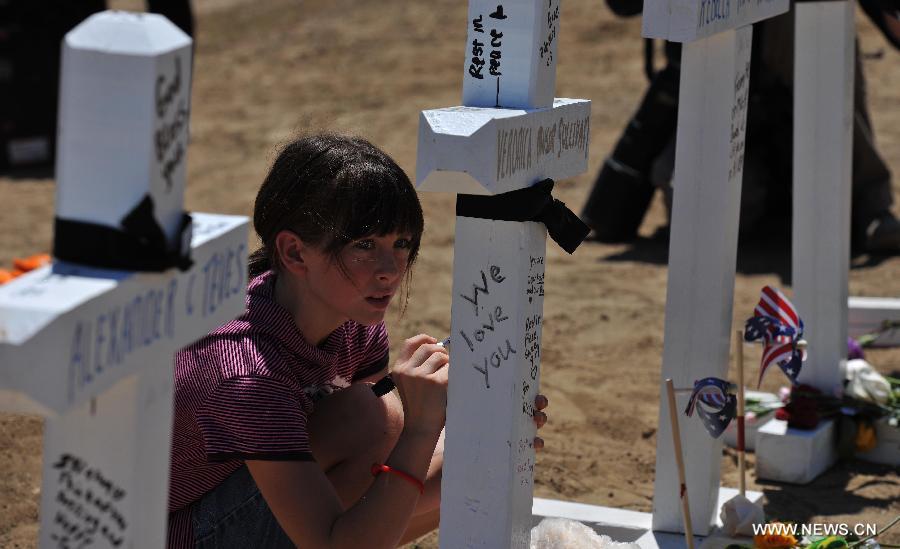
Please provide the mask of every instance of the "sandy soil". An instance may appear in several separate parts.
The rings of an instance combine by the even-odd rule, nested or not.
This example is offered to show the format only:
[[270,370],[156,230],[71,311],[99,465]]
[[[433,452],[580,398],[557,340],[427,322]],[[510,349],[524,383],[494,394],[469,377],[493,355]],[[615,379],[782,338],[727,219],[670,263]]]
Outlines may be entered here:
[[[414,171],[418,111],[460,103],[466,1],[456,0],[359,2],[350,0],[307,2],[272,0],[251,5],[245,0],[198,0],[198,39],[186,202],[189,210],[250,214],[255,193],[278,145],[300,130],[333,129],[362,134],[391,153],[410,174]],[[644,511],[651,509],[656,441],[657,396],[663,339],[667,246],[653,234],[666,223],[663,206],[656,200],[635,246],[584,245],[571,257],[552,245],[548,247],[542,389],[551,399],[551,419],[543,434],[548,445],[536,463],[536,495]],[[577,210],[584,200],[595,172],[638,102],[645,86],[641,59],[640,20],[616,20],[598,0],[567,0],[563,7],[556,96],[593,99],[590,173],[558,184],[556,194]],[[750,487],[765,493],[767,515],[800,522],[884,523],[900,513],[900,473],[889,468],[854,462],[839,465],[806,487],[758,481],[751,472]],[[28,547],[36,545],[41,456],[41,420],[0,413],[0,547]],[[453,239],[452,197],[424,194],[427,230],[408,308],[402,318],[395,309],[389,320],[395,342],[421,330],[438,335],[448,333]],[[0,220],[0,264],[8,265],[13,257],[50,249],[54,197],[53,179],[28,176],[0,177],[0,195],[7,206]],[[865,20],[859,24],[870,90],[870,102],[881,150],[895,173],[900,173],[900,60]],[[750,313],[763,284],[786,284],[778,275],[790,269],[789,252],[775,241],[741,251],[735,294],[735,326]],[[850,274],[851,295],[900,295],[900,258],[881,260],[862,257]],[[900,369],[900,349],[871,352],[870,359],[885,373]],[[723,450],[723,484],[737,486],[735,453]],[[783,379],[771,373],[763,389],[776,390]],[[437,547],[434,534],[420,543],[424,547]],[[748,351],[747,364],[757,364],[758,355]],[[134,0],[120,0],[113,4],[133,8]],[[888,539],[900,544],[900,527]]]

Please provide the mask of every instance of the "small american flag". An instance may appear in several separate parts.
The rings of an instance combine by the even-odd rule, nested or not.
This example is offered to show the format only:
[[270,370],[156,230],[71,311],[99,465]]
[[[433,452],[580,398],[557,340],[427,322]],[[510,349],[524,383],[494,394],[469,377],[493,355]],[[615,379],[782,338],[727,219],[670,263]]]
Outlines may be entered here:
[[773,363],[777,364],[795,385],[806,353],[796,346],[803,334],[803,323],[792,303],[778,290],[767,285],[762,290],[760,300],[754,310],[754,316],[746,321],[745,330],[745,341],[752,341],[763,339],[764,348],[758,382],[759,386],[769,366]]

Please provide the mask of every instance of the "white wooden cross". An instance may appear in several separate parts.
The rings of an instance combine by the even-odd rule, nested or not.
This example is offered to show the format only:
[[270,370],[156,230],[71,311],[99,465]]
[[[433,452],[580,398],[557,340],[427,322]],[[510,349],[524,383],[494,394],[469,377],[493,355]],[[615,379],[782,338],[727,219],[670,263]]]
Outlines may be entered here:
[[[539,380],[546,230],[541,223],[501,221],[457,216],[451,320],[452,364],[449,389],[442,491],[440,545],[446,548],[481,547],[527,547],[530,539],[535,428],[531,417]],[[559,30],[559,0],[470,0],[464,73],[463,106],[422,112],[418,143],[417,184],[420,190],[490,195],[526,188],[545,178],[561,179],[583,172],[587,167],[590,118],[590,101],[553,98]]]
[[[40,547],[157,548],[165,547],[173,407],[173,353],[243,311],[246,282],[247,218],[194,213],[190,270],[147,273],[105,270],[58,262],[0,286],[0,402],[5,410],[45,415]],[[190,39],[161,16],[106,12],[93,16],[68,34],[64,42],[60,121],[57,210],[58,216],[112,227],[146,193],[155,199],[157,219],[171,244],[177,238],[183,198],[191,65]]]
[[[794,301],[804,321],[804,337],[808,342],[808,358],[800,373],[799,382],[809,384],[829,395],[840,386],[847,355],[848,312],[848,279],[850,244],[851,190],[854,87],[854,2],[847,0],[798,2],[795,9],[792,270]],[[838,459],[834,443],[834,422],[825,419],[812,431],[789,430],[786,422],[773,420],[759,431],[756,472],[762,478],[805,484],[829,468]]]
[[[677,387],[692,387],[695,380],[709,376],[726,377],[728,365],[741,186],[753,23],[788,10],[788,0],[647,0],[644,5],[643,36],[683,42],[670,244],[662,379],[672,378]],[[715,523],[720,479],[721,442],[711,439],[699,421],[682,421],[682,440],[685,451],[686,475],[694,534],[705,535]],[[668,408],[660,405],[652,525],[654,530],[684,532]],[[660,403],[666,398],[661,389]]]
[[855,49],[854,2],[850,0],[800,2],[796,4],[794,64],[793,206],[792,285],[794,289],[794,302],[805,323],[804,337],[808,342],[808,357],[799,376],[799,382],[810,384],[829,394],[842,383],[840,364],[847,358],[848,282],[850,243],[851,190]]

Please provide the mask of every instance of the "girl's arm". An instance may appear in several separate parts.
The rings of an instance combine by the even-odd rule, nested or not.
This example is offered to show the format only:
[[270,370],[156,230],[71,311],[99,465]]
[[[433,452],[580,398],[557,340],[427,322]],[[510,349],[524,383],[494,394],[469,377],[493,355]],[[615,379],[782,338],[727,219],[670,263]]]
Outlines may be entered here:
[[366,383],[371,384],[375,383],[379,381],[391,372],[386,366],[385,368],[367,376],[363,377],[353,380],[352,384],[362,383]]
[[[332,485],[318,464],[311,462],[287,461],[248,461],[247,465],[262,494],[279,523],[293,542],[300,547],[331,548],[356,547],[396,547],[408,524],[419,498],[419,489],[412,483],[391,473],[381,473],[359,501],[345,511]],[[400,358],[392,371],[404,408],[404,428],[386,464],[419,479],[425,479],[445,417],[448,356],[445,350],[435,344],[436,340],[428,336],[420,335],[405,342]]]
[[[296,546],[306,548],[392,548],[397,546],[406,529],[419,497],[418,487],[394,475],[382,473],[358,502],[344,512],[338,497],[324,472],[313,462],[289,461],[246,461],[248,467],[262,494],[279,523]],[[437,440],[437,434],[416,433],[404,431],[386,464],[424,480]]]

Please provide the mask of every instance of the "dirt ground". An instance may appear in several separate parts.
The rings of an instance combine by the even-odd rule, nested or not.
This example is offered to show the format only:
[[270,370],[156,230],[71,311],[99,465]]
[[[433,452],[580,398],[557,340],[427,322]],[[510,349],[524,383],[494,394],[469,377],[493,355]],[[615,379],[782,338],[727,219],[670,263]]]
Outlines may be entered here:
[[[390,152],[409,173],[414,173],[418,111],[452,105],[460,103],[466,9],[464,0],[303,2],[284,0],[250,3],[245,0],[198,0],[196,60],[186,203],[190,210],[250,215],[254,196],[278,145],[302,130],[329,129],[361,134]],[[665,224],[665,210],[657,199],[641,230],[642,237],[633,247],[586,243],[572,257],[549,244],[543,336],[542,391],[550,397],[550,422],[543,431],[547,449],[537,458],[535,495],[643,511],[651,510],[666,286],[666,243],[653,235]],[[556,196],[579,210],[597,169],[639,101],[644,88],[639,19],[617,20],[599,0],[568,0],[563,4],[556,96],[592,99],[590,172],[557,185]],[[805,523],[886,523],[900,513],[900,473],[889,468],[856,461],[839,465],[806,487],[758,481],[750,470],[749,488],[765,492],[767,516]],[[395,309],[388,320],[394,343],[422,330],[439,336],[448,333],[454,228],[451,195],[421,194],[426,216],[426,231],[407,312],[401,317]],[[37,543],[42,424],[39,418],[0,414],[0,547],[31,547]],[[50,250],[54,197],[53,178],[28,176],[0,177],[0,196],[6,206],[0,221],[0,264],[8,265],[13,257]],[[875,128],[881,151],[895,174],[900,173],[900,58],[865,20],[858,22]],[[779,274],[790,269],[789,251],[776,239],[741,251],[735,290],[735,327],[750,314],[763,284],[785,285]],[[856,258],[850,277],[850,295],[900,296],[900,258],[861,258]],[[869,359],[884,373],[900,370],[900,349],[870,352]],[[736,455],[726,448],[722,457],[724,485],[737,486]],[[763,388],[774,391],[785,381],[778,372],[769,374]],[[746,363],[757,366],[759,354],[748,349]],[[421,541],[422,547],[437,547],[434,534]],[[884,539],[900,544],[899,527]],[[135,0],[119,0],[113,6],[136,7]],[[900,197],[900,179],[894,179],[894,197]]]

